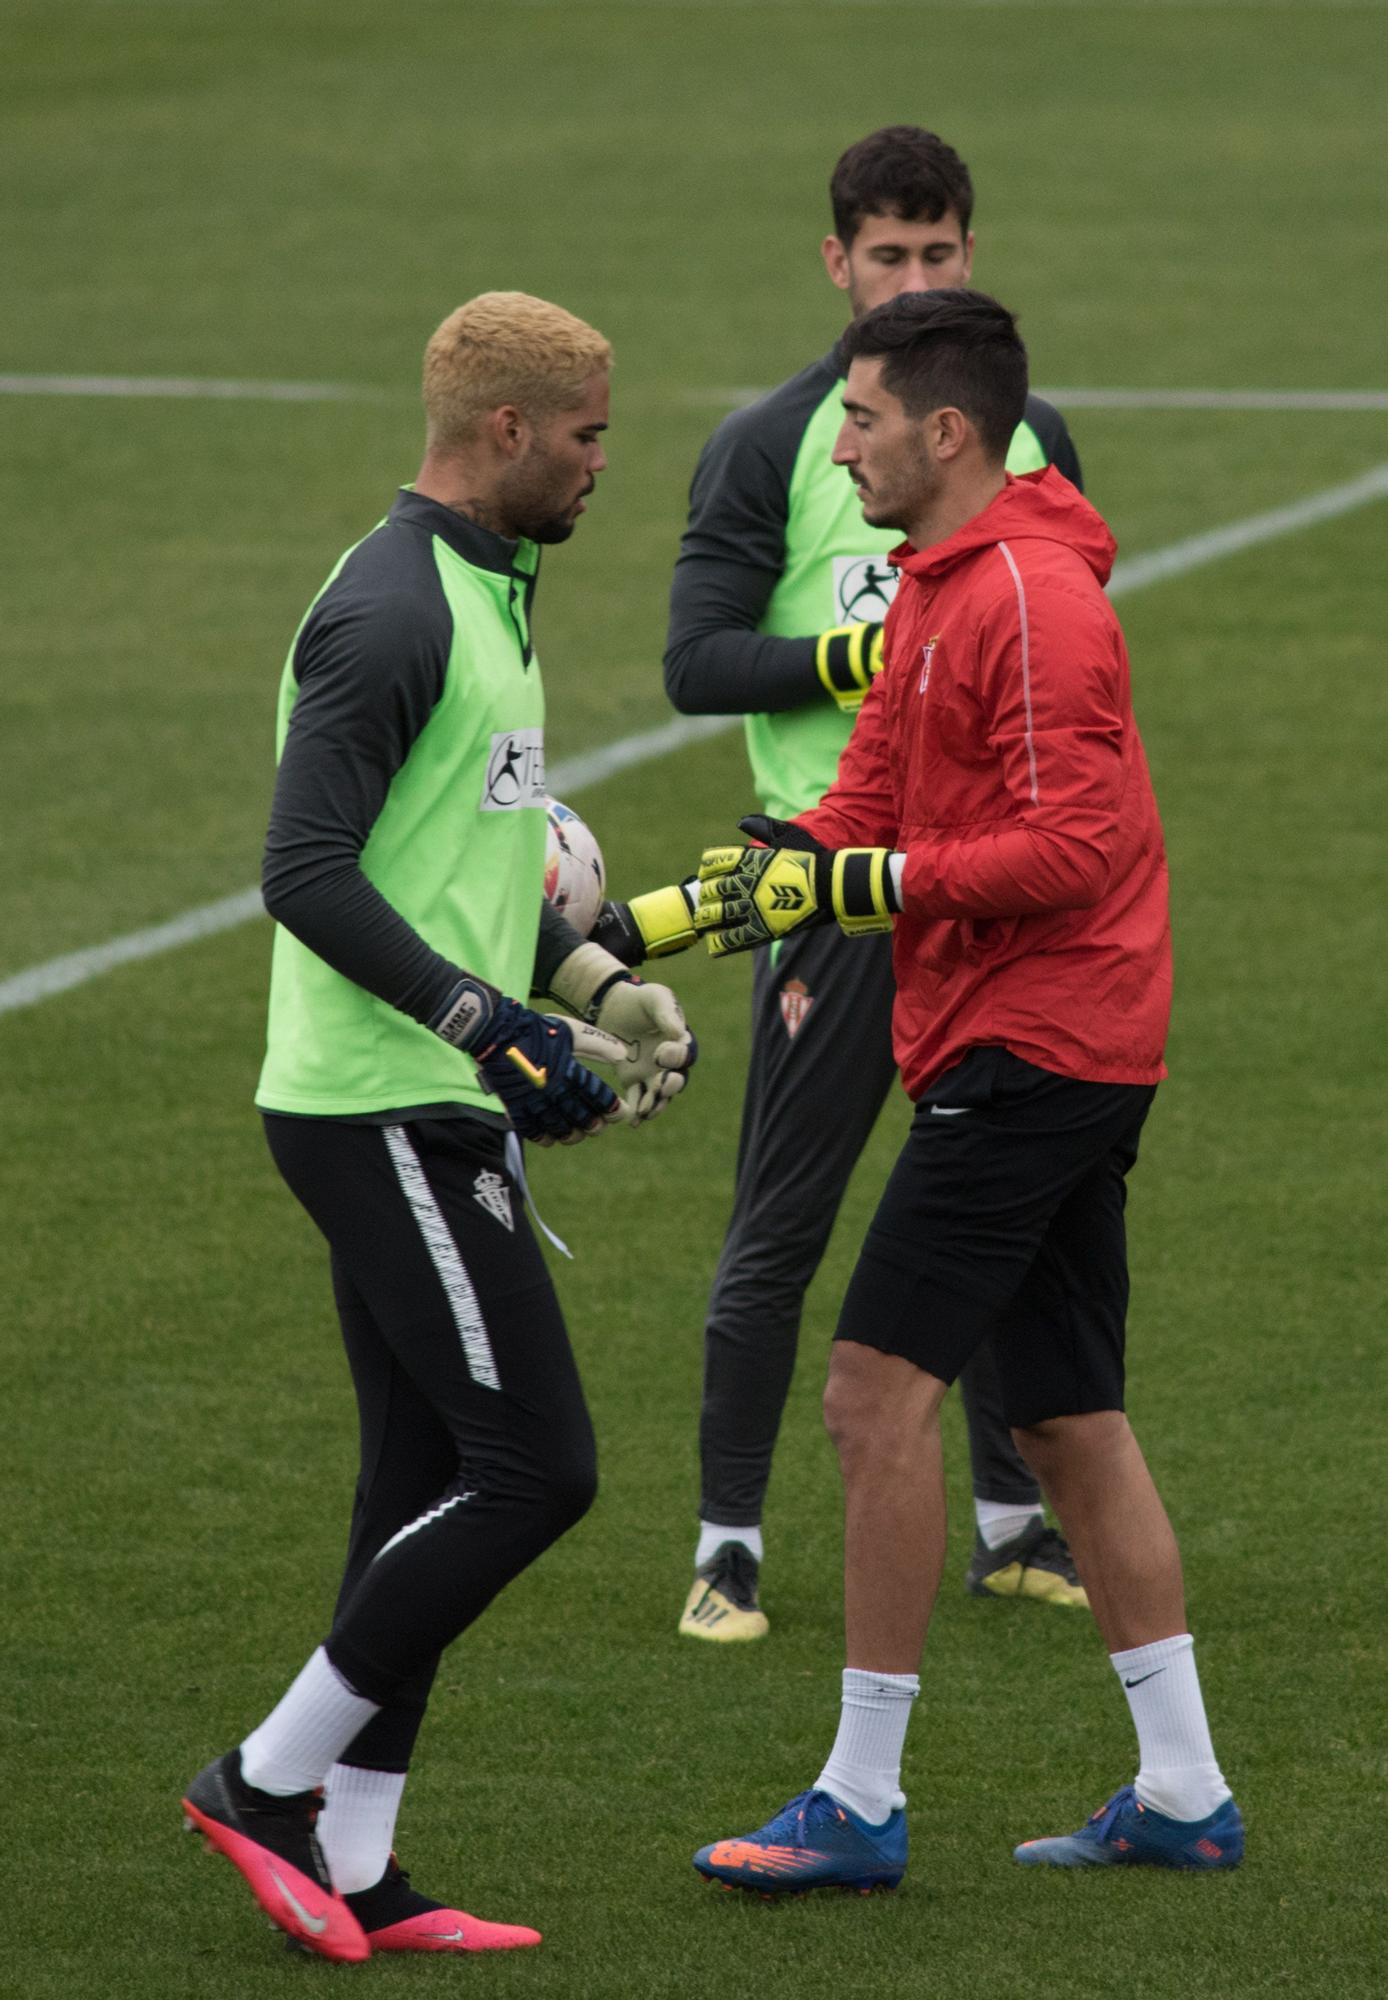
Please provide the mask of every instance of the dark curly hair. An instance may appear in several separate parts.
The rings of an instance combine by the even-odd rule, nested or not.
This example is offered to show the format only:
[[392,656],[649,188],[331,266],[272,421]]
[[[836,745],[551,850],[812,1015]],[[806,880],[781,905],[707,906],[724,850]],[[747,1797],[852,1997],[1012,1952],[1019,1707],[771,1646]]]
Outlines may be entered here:
[[847,248],[868,215],[892,215],[904,220],[925,219],[936,223],[950,210],[957,216],[963,235],[968,233],[974,197],[968,169],[956,151],[937,135],[914,125],[894,125],[874,131],[848,148],[838,160],[829,183],[836,235]]

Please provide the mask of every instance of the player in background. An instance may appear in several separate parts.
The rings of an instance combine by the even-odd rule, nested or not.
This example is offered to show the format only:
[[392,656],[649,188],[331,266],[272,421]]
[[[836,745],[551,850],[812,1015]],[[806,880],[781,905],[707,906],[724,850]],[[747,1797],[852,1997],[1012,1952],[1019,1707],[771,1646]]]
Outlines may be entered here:
[[[484,1922],[414,1891],[393,1855],[395,1816],[440,1655],[504,1586],[585,1513],[596,1487],[593,1434],[558,1302],[528,1219],[520,1140],[566,1143],[654,1113],[682,1086],[694,1047],[672,992],[639,981],[545,906],[544,698],[530,624],[541,546],[567,540],[605,463],[611,351],[603,336],[558,307],[519,293],[491,293],[460,307],[435,331],[425,354],[426,455],[378,527],[342,558],[299,626],[280,683],[277,780],[263,868],[266,905],[276,920],[267,1052],[257,1096],[275,1163],[328,1242],[335,1299],[360,1411],[361,1461],[345,1568],[330,1631],[270,1715],[188,1786],[186,1819],[239,1868],[268,1916],[308,1950],[349,1962],[379,1951],[461,1952],[538,1944],[534,1930]],[[552,994],[577,1020],[536,1013],[517,996]],[[610,1063],[617,1091],[586,1066]]]
[[[762,1513],[775,1443],[793,1371],[805,1292],[824,1252],[843,1193],[896,1075],[891,1043],[892,972],[888,939],[851,943],[831,928],[788,939],[756,960],[750,1054],[732,1215],[707,1307],[700,1444],[702,1481],[696,1574],[678,1629],[693,1638],[754,1639],[768,1629],[758,1598]],[[865,525],[851,482],[830,455],[842,418],[840,368],[832,352],[718,427],[700,458],[672,590],[664,681],[673,704],[684,713],[743,713],[755,789],[766,814],[784,818],[815,804],[831,783],[865,689],[881,662],[881,630],[897,581],[885,558],[895,532]],[[856,315],[900,293],[967,284],[973,262],[972,187],[965,163],[940,137],[913,126],[877,130],[844,152],[829,183],[835,231],[821,245],[826,270]],[[1042,1519],[1040,1490],[1009,1437],[990,1354],[981,1348],[962,1377],[975,1499],[976,1549],[966,1577],[970,1591],[1082,1606],[1086,1601],[1063,1538]],[[1031,395],[1006,456],[1014,473],[1054,463],[1078,486],[1081,469],[1060,413]]]
[[756,1833],[700,1849],[694,1865],[708,1877],[777,1894],[825,1885],[895,1886],[907,1863],[901,1753],[945,1551],[945,1498],[938,1415],[947,1388],[980,1343],[991,1338],[1007,1417],[1068,1533],[1138,1734],[1140,1770],[1075,1834],[1023,1843],[1020,1863],[1226,1870],[1243,1858],[1243,1825],[1212,1748],[1186,1617],[1179,1548],[1123,1408],[1127,1269],[1124,1190],[1163,1064],[1172,985],[1167,873],[1161,825],[1133,710],[1124,634],[1104,593],[1115,542],[1095,510],[1052,468],[1017,480],[1003,470],[1027,387],[1027,358],[1011,315],[988,296],[962,289],[899,297],[858,320],[845,338],[844,418],[834,457],[853,477],[867,521],[902,530],[901,585],[887,622],[886,659],[824,800],[792,822],[756,815],[741,824],[759,846],[707,852],[696,919],[725,951],[837,922],[849,932],[892,932],[895,1052],[916,1113],[865,1240],[839,1316],[824,1400],[845,1486],[845,1666],[839,1734],[818,1778]]

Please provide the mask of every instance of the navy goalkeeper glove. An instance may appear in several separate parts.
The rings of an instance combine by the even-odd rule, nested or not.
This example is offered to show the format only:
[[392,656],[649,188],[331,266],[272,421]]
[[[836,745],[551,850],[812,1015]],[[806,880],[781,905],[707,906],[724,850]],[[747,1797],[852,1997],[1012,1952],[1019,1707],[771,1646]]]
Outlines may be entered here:
[[435,1033],[473,1057],[485,1081],[503,1102],[517,1136],[545,1145],[575,1143],[625,1115],[615,1092],[579,1060],[579,1056],[612,1061],[625,1054],[624,1046],[598,1028],[535,1013],[473,975],[461,980],[430,1025]]
[[828,849],[788,822],[752,815],[739,822],[740,829],[765,845],[706,849],[699,872],[701,887],[694,922],[709,935],[710,954],[720,956],[757,947],[808,927],[836,921],[848,935],[890,931],[897,906],[889,864],[892,850],[881,848]]

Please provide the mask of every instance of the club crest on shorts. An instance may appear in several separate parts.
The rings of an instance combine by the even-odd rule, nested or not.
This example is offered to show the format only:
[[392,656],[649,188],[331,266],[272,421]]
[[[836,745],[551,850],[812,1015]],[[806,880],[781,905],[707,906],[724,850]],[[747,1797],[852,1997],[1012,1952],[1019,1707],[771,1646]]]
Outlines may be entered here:
[[922,647],[922,668],[918,691],[922,696],[926,692],[936,649],[942,636],[937,632]]
[[474,1199],[510,1232],[514,1233],[509,1187],[501,1175],[491,1170],[480,1170],[474,1182]]
[[779,994],[779,1006],[788,1036],[793,1039],[805,1021],[814,1001],[803,982],[794,978],[786,981]]

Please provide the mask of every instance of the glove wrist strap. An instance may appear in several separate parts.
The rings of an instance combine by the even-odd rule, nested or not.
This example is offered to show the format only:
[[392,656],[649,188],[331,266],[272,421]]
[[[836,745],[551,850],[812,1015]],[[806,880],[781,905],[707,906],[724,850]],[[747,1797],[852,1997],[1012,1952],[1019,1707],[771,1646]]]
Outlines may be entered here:
[[502,998],[500,990],[474,975],[464,974],[447,997],[439,1010],[427,1024],[431,1031],[455,1048],[468,1051],[483,1037]]
[[596,1026],[603,1003],[611,990],[619,983],[643,984],[639,974],[625,967],[611,974],[596,990],[584,1010],[584,1018],[591,1026]]
[[585,941],[560,962],[550,980],[549,991],[556,1000],[575,1014],[591,1019],[591,1010],[608,988],[619,980],[631,978],[630,970],[612,953],[590,941]]
[[692,920],[692,898],[684,885],[674,884],[632,898],[628,906],[632,920],[640,934],[648,957],[657,957],[683,950],[697,941],[698,934]]
[[890,931],[897,906],[890,866],[891,850],[879,848],[836,850],[832,864],[832,907],[834,916],[845,933],[851,935]]
[[875,673],[881,670],[881,625],[856,624],[830,629],[820,634],[816,643],[815,661],[817,673],[828,694],[839,706],[850,709],[858,707]]

